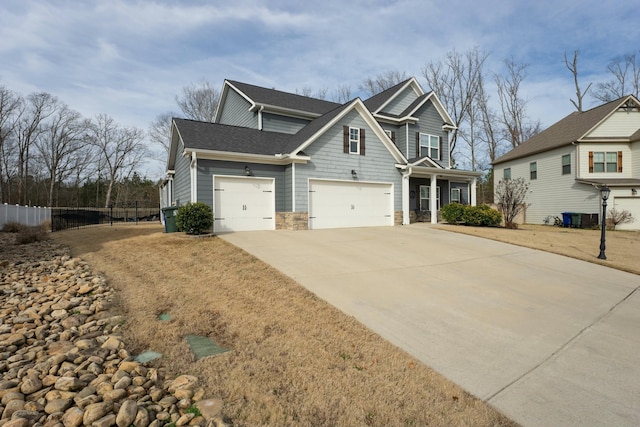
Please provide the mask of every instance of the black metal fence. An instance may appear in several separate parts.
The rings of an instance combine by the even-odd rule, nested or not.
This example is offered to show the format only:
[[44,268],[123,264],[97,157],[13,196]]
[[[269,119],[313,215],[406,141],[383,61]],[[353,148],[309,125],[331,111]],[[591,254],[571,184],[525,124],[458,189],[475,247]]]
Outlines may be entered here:
[[51,208],[51,232],[69,229],[79,228],[90,225],[121,223],[137,223],[143,221],[160,221],[160,208],[146,208],[131,207],[127,208]]

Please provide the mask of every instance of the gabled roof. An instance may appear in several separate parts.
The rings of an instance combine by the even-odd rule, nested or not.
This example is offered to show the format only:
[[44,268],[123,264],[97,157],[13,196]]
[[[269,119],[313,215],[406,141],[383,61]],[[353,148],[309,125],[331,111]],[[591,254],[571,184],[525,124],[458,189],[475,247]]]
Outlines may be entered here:
[[388,89],[386,89],[379,93],[372,96],[364,101],[364,105],[373,113],[377,113],[382,106],[386,104],[392,99],[415,79],[412,77],[393,86]]
[[336,108],[340,104],[328,101],[266,88],[231,80],[225,80],[222,97],[225,96],[230,87],[235,90],[252,104],[252,108],[264,107],[271,110],[282,110],[300,113],[304,115],[315,116],[321,115]]
[[174,118],[173,121],[184,144],[186,150],[205,150],[266,155],[273,155],[283,153],[292,135],[278,132],[261,131],[256,129],[212,123],[184,119]]
[[554,124],[548,128],[494,161],[493,165],[562,147],[579,141],[587,135],[596,127],[623,105],[631,98],[635,103],[640,105],[640,103],[632,94],[583,112],[574,112]]

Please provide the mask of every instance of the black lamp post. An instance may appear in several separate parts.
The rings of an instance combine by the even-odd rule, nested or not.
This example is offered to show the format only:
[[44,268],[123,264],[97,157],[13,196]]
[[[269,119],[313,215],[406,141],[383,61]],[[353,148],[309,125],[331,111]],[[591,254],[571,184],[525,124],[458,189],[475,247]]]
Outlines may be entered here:
[[601,228],[600,251],[598,259],[606,260],[605,249],[605,244],[606,222],[606,214],[607,200],[609,197],[611,189],[605,185],[603,185],[600,190],[602,199],[602,209]]

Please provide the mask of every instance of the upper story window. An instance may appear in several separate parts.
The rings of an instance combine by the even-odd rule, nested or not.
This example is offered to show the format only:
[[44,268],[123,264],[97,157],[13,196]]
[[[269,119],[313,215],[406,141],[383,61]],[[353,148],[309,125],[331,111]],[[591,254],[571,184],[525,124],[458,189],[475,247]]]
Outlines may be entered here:
[[503,179],[506,180],[510,180],[511,178],[511,168],[505,168],[503,171]]
[[364,157],[365,153],[365,129],[360,128],[350,127],[345,125],[343,128],[343,152],[347,154],[358,154]]
[[562,175],[566,175],[571,174],[571,156],[572,155],[568,154],[562,156]]
[[530,180],[536,180],[537,178],[537,162],[531,162],[530,165]]
[[360,130],[359,128],[349,128],[349,153],[354,154],[359,154]]
[[440,160],[440,139],[438,136],[422,133],[420,133],[419,136],[420,152],[419,157],[428,156],[433,159]]
[[622,173],[622,151],[614,152],[593,152],[589,151],[589,173]]

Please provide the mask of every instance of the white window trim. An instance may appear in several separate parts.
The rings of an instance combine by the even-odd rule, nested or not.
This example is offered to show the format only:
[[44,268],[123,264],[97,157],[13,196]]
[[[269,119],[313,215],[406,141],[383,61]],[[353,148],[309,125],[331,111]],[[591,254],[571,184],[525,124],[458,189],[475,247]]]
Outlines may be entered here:
[[[451,202],[455,202],[460,203],[461,197],[461,189],[459,188],[451,188],[450,192],[451,194],[450,196]],[[454,198],[454,193],[457,193],[457,196],[455,197]]]
[[508,168],[503,169],[503,179],[506,180],[507,180],[511,179],[511,169],[510,167]]
[[[562,155],[561,158],[561,174],[564,175],[570,175],[571,173],[571,155],[569,154],[565,155]],[[564,162],[564,159],[568,157],[569,161],[566,165]],[[569,171],[565,173],[565,166],[568,166]]]
[[530,172],[529,170],[530,177],[529,175],[530,180],[537,180],[537,171],[538,173],[537,165],[537,161],[533,161],[535,162],[530,162]]
[[[349,154],[360,154],[360,129],[358,128],[353,127],[349,127]],[[357,133],[357,138],[356,140],[352,139],[352,132],[354,129]],[[352,150],[352,144],[355,143],[356,148],[356,152]]]
[[[423,147],[427,148],[427,152],[429,157],[435,160],[441,160],[440,145],[440,138],[435,135],[424,133],[420,133],[420,152],[421,156]],[[438,156],[432,156],[432,150],[437,150]],[[432,146],[432,138],[435,139],[435,147]],[[423,141],[423,138],[426,139],[426,145]]]

